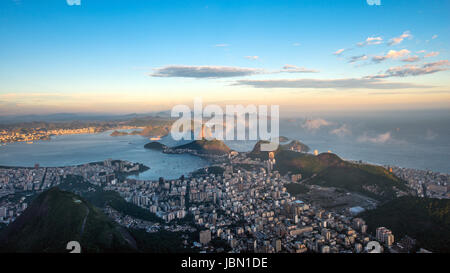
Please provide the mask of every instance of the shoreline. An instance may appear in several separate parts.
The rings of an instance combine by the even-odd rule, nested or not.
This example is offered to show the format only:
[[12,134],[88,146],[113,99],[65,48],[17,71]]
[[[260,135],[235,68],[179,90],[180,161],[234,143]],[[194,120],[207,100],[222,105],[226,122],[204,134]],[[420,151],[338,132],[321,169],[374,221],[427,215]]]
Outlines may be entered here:
[[[349,159],[342,157],[340,157],[344,160],[352,163],[359,164],[365,164],[383,167],[385,168],[394,167],[398,168],[414,170],[419,171],[429,171],[436,174],[441,174],[446,175],[450,174],[450,171],[440,171],[430,168],[411,167],[404,164],[399,165],[397,164],[391,164],[377,163],[369,161],[354,159]],[[19,141],[4,143],[0,143],[0,151],[2,151],[3,146],[7,147],[11,145],[29,145],[38,144],[42,141],[48,142],[54,139],[47,140],[41,139],[42,140],[37,140],[32,143],[26,143],[26,141]],[[194,156],[199,157],[211,163],[211,157],[215,157],[214,156],[188,152],[189,151],[180,152],[162,151],[163,153],[168,154],[188,154]],[[85,136],[105,133],[112,132],[117,129],[110,129],[100,132],[90,133],[68,134],[54,135],[54,137],[63,136]],[[142,137],[151,141],[155,141],[160,143],[161,139],[164,139],[165,135],[156,140],[157,137],[153,136],[146,137],[148,136],[137,135]],[[29,166],[9,165],[1,165],[0,167],[11,168],[33,168],[32,164]],[[42,166],[47,168],[56,167],[62,167],[75,166],[92,163],[90,161],[85,163],[62,166]],[[120,131],[121,130],[131,130],[140,129],[144,127],[121,127]],[[120,136],[114,138],[120,139]],[[250,150],[245,152],[252,151]]]
[[[7,144],[20,143],[24,143],[33,144],[33,142],[42,141],[51,141],[53,136],[54,137],[58,136],[75,135],[87,135],[103,133],[105,132],[117,130],[130,130],[143,129],[146,127],[138,126],[125,126],[121,127],[111,128],[105,129],[92,127],[92,128],[86,127],[88,128],[72,129],[61,129],[63,130],[74,131],[81,130],[80,132],[64,133],[58,134],[52,133],[45,135],[44,134],[41,138],[33,139],[25,139],[9,141],[0,141],[0,146],[6,146]],[[145,137],[147,136],[142,136]],[[27,143],[30,142],[32,143]]]

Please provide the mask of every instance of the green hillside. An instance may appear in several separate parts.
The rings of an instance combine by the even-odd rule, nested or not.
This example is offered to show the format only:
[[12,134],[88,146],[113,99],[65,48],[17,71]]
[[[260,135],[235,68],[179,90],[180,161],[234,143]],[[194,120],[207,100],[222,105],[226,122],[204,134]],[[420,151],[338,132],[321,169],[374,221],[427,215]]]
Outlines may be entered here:
[[172,148],[172,150],[177,150],[184,149],[196,151],[201,154],[209,154],[222,155],[227,154],[232,151],[231,150],[223,141],[217,140],[209,140],[204,139],[200,140],[196,140],[186,144],[178,146]]
[[4,252],[68,252],[65,247],[69,241],[77,241],[81,244],[82,252],[113,252],[117,251],[124,252],[134,251],[137,249],[136,242],[127,230],[119,226],[102,213],[99,209],[93,206],[79,196],[69,192],[62,191],[57,188],[52,188],[38,196],[24,212],[0,234],[0,250]]
[[[293,152],[295,153],[300,152],[305,153],[309,151],[310,149],[308,146],[297,140],[292,140],[292,141],[286,144],[279,144],[278,148],[274,151],[273,150],[274,154],[277,154],[283,151]],[[270,143],[269,141],[263,140],[259,140],[254,146],[254,147],[251,152],[248,153],[248,157],[249,156],[253,158],[259,158],[262,160],[267,160],[269,156],[269,151],[261,151],[261,145]],[[298,155],[292,154],[296,156]]]
[[306,153],[310,151],[310,147],[305,144],[297,140],[292,140],[292,141],[286,144],[281,145],[281,148],[287,150],[292,150],[294,151]]
[[395,198],[398,190],[404,191],[408,190],[404,181],[387,172],[383,167],[373,167],[366,165],[346,164],[343,166],[332,166],[327,168],[308,181],[308,183],[322,186],[343,188],[349,191],[361,193],[369,197],[380,200],[389,200]]
[[[280,150],[275,154],[276,164],[276,169],[283,174],[288,172],[295,173],[301,173],[305,177],[309,177],[320,172],[329,166],[330,162],[321,159],[321,157],[303,153],[299,153],[294,151],[286,150]],[[336,163],[342,162],[342,160],[338,159]]]
[[[109,252],[137,252],[154,253],[193,252],[193,249],[183,247],[183,237],[192,239],[193,234],[186,232],[171,232],[162,230],[158,232],[151,233],[138,229],[128,229],[119,225],[102,213],[102,211],[83,198],[73,193],[60,190],[59,188],[53,188],[38,195],[24,213],[8,226],[0,228],[0,252],[47,253],[54,253],[58,252],[67,253],[66,246],[69,241],[79,241],[82,253]],[[114,206],[121,205],[117,208],[123,212],[127,212],[132,216],[149,220],[145,210],[140,211],[135,209],[134,205],[127,206],[111,192],[104,192],[100,195],[90,196],[99,199],[96,203],[101,204],[105,202]]]
[[63,190],[72,192],[78,194],[98,208],[102,208],[109,206],[121,213],[143,220],[154,222],[162,222],[162,219],[158,217],[153,213],[132,203],[128,202],[115,191],[106,191],[99,187],[86,182],[81,176],[67,176],[59,186]]
[[163,150],[167,148],[167,146],[159,142],[151,142],[144,145],[145,150],[146,149],[159,150],[159,151]]
[[143,220],[154,222],[163,222],[163,220],[148,210],[140,207],[132,203],[128,202],[115,191],[106,191],[99,189],[100,190],[87,192],[83,194],[86,200],[90,201],[94,205],[101,208],[108,206],[124,214]]
[[367,222],[370,232],[374,233],[376,228],[383,226],[392,230],[397,241],[407,235],[417,240],[418,246],[433,251],[450,253],[450,200],[444,199],[439,199],[412,197],[405,197],[397,198],[382,205],[373,210],[365,211],[359,215]]
[[169,134],[170,130],[170,125],[164,125],[162,126],[148,126],[144,128],[140,134],[143,136],[148,137],[161,137],[166,135]]
[[[254,158],[258,158],[262,160],[267,160],[269,157],[269,151],[261,151],[261,145],[264,144],[268,144],[271,142],[264,140],[260,140],[255,144],[253,149],[248,154],[249,157]],[[272,152],[276,153],[282,149],[280,148],[282,147],[278,146],[278,149]]]
[[275,168],[283,174],[288,172],[295,173],[301,173],[304,178],[309,178],[306,183],[329,187],[333,187],[342,188],[354,192],[358,192],[378,200],[389,200],[396,197],[396,191],[408,192],[408,189],[405,182],[383,168],[384,167],[365,164],[355,164],[343,160],[336,155],[331,153],[322,153],[317,156],[285,150],[282,150],[276,153],[275,158],[277,162]]

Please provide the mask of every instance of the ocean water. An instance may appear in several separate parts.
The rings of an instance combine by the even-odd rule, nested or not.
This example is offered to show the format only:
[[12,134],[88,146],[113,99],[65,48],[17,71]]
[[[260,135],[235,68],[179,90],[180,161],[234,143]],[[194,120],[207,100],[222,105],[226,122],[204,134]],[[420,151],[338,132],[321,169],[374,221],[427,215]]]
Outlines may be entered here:
[[[330,151],[347,160],[361,160],[369,163],[383,165],[393,165],[403,167],[428,170],[444,173],[450,173],[450,110],[434,110],[432,111],[409,111],[336,114],[311,114],[296,118],[282,119],[280,123],[280,135],[293,139],[299,140],[309,146],[312,152],[317,149],[319,153]],[[225,141],[227,145],[238,151],[249,151],[257,141]]]
[[321,153],[329,150],[343,158],[353,160],[360,160],[371,163],[385,165],[393,165],[403,167],[435,171],[445,173],[450,173],[450,110],[440,111],[396,112],[386,112],[355,115],[320,115],[308,117],[309,123],[305,118],[287,120],[280,123],[280,130],[285,136],[297,139],[308,145],[313,150],[317,149]]
[[[386,112],[363,114],[333,114],[309,115],[299,118],[281,119],[280,124],[280,135],[299,140],[309,146],[311,151],[325,152],[330,151],[345,159],[356,160],[383,165],[392,165],[446,173],[450,173],[450,110],[441,111],[401,112],[390,113]],[[140,179],[176,178],[200,168],[207,166],[208,162],[198,157],[187,154],[173,155],[142,148],[150,140],[140,136],[130,136],[110,137],[110,131],[96,134],[55,136],[51,141],[37,141],[32,144],[20,143],[12,143],[0,147],[0,165],[13,166],[34,166],[35,162],[45,167],[75,165],[104,160],[110,158],[142,163],[152,168],[136,177]],[[224,142],[231,148],[238,151],[251,151],[256,141],[228,141]],[[164,137],[161,142],[169,146],[178,145],[189,141],[175,141],[169,137]]]
[[133,162],[138,162],[150,167],[150,170],[131,177],[144,180],[155,180],[161,177],[168,179],[174,179],[198,169],[207,166],[208,162],[198,157],[187,154],[176,155],[168,154],[153,150],[145,149],[144,145],[150,141],[146,138],[134,135],[114,137],[110,136],[111,131],[95,134],[88,134],[55,136],[49,141],[37,141],[31,144],[21,142],[8,144],[4,146],[0,146],[0,165],[5,166],[19,166],[28,167],[33,166],[37,163],[44,167],[52,167],[76,165],[93,162],[102,161],[108,158],[126,160]]

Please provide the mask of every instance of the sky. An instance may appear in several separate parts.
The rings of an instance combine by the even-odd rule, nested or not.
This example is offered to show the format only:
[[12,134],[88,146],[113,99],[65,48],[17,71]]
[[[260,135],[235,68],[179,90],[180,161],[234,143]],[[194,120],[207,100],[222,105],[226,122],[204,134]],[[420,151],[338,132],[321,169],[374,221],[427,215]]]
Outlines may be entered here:
[[400,0],[380,0],[380,5],[369,5],[368,0],[291,0],[227,0],[219,1],[197,0],[185,1],[159,0],[148,1],[136,0],[1,0],[0,5],[0,115],[36,114],[70,112],[85,113],[144,113],[169,109],[176,104],[192,104],[194,97],[201,97],[205,103],[226,104],[278,104],[282,113],[299,113],[303,111],[372,111],[431,109],[448,109],[450,104],[449,42],[450,38],[450,1]]

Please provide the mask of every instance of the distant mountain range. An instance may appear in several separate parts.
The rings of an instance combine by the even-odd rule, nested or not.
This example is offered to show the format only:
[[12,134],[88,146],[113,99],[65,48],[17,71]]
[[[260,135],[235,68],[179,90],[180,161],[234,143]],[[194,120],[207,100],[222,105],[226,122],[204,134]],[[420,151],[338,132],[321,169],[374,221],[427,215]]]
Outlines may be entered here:
[[79,121],[99,121],[126,120],[135,118],[154,117],[170,118],[170,111],[159,111],[157,112],[152,112],[139,114],[135,113],[125,114],[121,115],[113,114],[107,114],[85,113],[61,113],[37,115],[16,115],[0,116],[0,123],[8,124],[12,123],[29,122],[56,122]]

